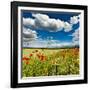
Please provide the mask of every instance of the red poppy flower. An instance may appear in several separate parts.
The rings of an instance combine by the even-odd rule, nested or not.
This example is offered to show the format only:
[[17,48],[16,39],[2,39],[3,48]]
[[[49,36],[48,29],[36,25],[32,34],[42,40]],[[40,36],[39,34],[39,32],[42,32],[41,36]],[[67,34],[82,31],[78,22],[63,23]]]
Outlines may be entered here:
[[40,58],[40,54],[36,54],[38,58]]
[[32,54],[28,55],[30,56],[34,55]]
[[29,63],[29,61],[26,61],[27,66]]
[[44,60],[44,56],[41,56],[41,60]]
[[23,60],[30,60],[30,58],[24,57],[23,56]]
[[45,61],[46,60],[46,56],[42,56],[44,55],[40,56],[40,59],[41,61]]

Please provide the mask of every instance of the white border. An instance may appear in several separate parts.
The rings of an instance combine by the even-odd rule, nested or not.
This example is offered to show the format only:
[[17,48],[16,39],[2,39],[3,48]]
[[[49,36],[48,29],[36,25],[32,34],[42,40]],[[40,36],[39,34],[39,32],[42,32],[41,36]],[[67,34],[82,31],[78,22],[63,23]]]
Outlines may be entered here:
[[[59,9],[45,8],[31,7],[18,7],[18,83],[27,83],[38,82],[53,81],[57,81],[72,80],[78,80],[82,79],[80,80],[84,79],[84,56],[83,58],[84,54],[84,47],[83,49],[84,45],[84,40],[83,42],[84,38],[84,11],[82,10],[77,10],[73,9],[75,10],[71,9]],[[50,76],[36,77],[21,78],[21,10],[32,10],[39,11],[37,10],[42,11],[56,11],[61,12],[59,11],[72,12],[80,12],[81,14],[80,19],[81,17],[80,22],[80,75],[72,75],[62,76],[64,75],[60,76]]]

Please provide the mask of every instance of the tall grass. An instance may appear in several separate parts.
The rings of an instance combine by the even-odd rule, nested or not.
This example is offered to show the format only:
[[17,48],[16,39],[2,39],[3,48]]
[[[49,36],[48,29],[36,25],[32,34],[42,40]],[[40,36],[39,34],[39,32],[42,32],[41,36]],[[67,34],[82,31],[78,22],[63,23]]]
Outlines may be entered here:
[[31,77],[42,76],[46,76],[61,75],[75,75],[79,74],[79,48],[75,48],[71,49],[23,49],[22,62],[22,76],[25,77]]

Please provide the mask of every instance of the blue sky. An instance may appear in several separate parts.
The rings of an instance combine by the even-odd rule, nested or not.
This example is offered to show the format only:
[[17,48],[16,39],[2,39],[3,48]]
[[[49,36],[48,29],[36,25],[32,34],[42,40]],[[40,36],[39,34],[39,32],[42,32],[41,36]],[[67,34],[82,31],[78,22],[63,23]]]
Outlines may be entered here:
[[[63,12],[37,12],[23,11],[22,14],[22,18],[24,18],[23,21],[23,25],[22,25],[24,29],[23,31],[25,31],[24,35],[24,36],[22,37],[26,38],[26,39],[23,41],[25,41],[24,43],[30,43],[30,44],[32,48],[33,44],[38,44],[37,45],[37,46],[39,45],[38,42],[41,43],[42,43],[42,48],[43,46],[43,40],[44,42],[46,41],[47,43],[47,39],[51,37],[53,38],[50,38],[54,41],[57,41],[60,46],[60,44],[64,45],[61,43],[66,43],[70,44],[75,42],[74,41],[73,39],[78,42],[79,41],[78,37],[80,37],[76,34],[79,34],[76,32],[79,32],[80,24],[80,13]],[[29,40],[29,38],[34,38],[35,35],[35,39]],[[26,36],[27,34],[28,38],[28,41],[27,38],[27,37],[23,37]],[[31,34],[31,33],[33,34],[34,33],[33,37]],[[32,43],[29,42],[34,42],[32,45]],[[78,44],[80,43],[76,43],[74,44]],[[42,40],[41,41],[41,42],[38,41]],[[24,44],[27,45],[29,44]],[[45,42],[44,44],[46,44]]]

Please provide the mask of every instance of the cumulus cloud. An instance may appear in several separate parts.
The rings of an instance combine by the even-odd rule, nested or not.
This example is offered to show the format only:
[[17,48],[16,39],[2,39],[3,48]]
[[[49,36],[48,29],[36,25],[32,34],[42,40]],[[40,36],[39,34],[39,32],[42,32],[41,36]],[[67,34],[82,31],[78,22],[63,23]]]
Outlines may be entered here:
[[30,18],[23,18],[23,25],[26,26],[30,27],[32,29],[42,29],[47,30],[51,32],[55,32],[63,30],[66,32],[68,32],[72,30],[72,26],[69,22],[65,22],[59,19],[51,18],[47,15],[46,14],[42,14],[38,13],[36,14],[32,14],[33,18],[34,19]]
[[80,44],[79,43],[79,29],[75,30],[75,32],[71,35],[70,36],[74,37],[72,38],[72,42],[76,45]]
[[23,25],[26,26],[27,26],[32,29],[36,28],[35,24],[35,20],[31,18],[23,18]]
[[80,20],[80,15],[76,16],[74,16],[70,18],[70,23],[73,24],[77,24]]
[[37,35],[36,31],[30,30],[32,29],[23,28],[23,34],[22,32],[23,36],[23,40],[25,41],[29,41],[36,40],[37,39]]
[[[37,14],[33,13],[32,16],[34,18],[23,18],[23,31],[22,29],[23,33],[22,32],[23,36],[23,41],[24,47],[29,47],[27,46],[32,47],[47,47],[48,44],[46,43],[49,41],[45,40],[40,40],[36,38],[39,38],[39,36],[37,36],[37,32],[35,32],[39,29],[40,30],[46,30],[50,32],[56,32],[64,30],[64,32],[70,32],[72,29],[73,25],[78,23],[80,20],[79,21],[80,17],[79,15],[77,16],[75,16],[71,17],[69,22],[60,20],[60,19],[51,18],[47,15],[45,14],[35,13]],[[60,47],[64,46],[75,45],[79,44],[79,30],[75,30],[75,32],[71,35],[69,36],[72,36],[72,43],[68,42],[70,43],[60,43],[62,42],[55,43],[58,41],[52,40],[51,39],[52,43],[53,44],[49,44],[53,47]]]
[[64,25],[64,31],[67,32],[71,31],[72,29],[72,25],[67,22],[65,22]]

